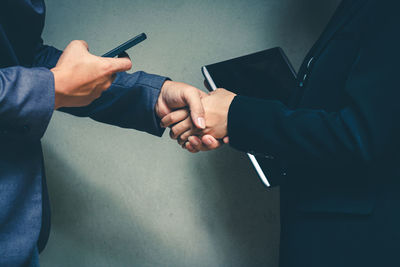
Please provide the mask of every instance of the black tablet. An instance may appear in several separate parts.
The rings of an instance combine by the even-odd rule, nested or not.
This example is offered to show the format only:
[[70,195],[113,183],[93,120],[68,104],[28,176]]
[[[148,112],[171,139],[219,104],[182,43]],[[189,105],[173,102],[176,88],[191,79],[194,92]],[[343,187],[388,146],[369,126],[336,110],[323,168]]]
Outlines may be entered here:
[[[202,67],[203,74],[208,84],[208,89],[211,91],[220,88],[224,88],[237,94],[252,97],[273,100],[278,100],[287,104],[289,97],[293,92],[296,87],[296,73],[281,48],[277,47],[271,49],[213,64]],[[267,178],[268,170],[265,170],[265,158],[259,158],[249,153],[248,155],[254,167],[264,184],[269,187],[270,183]]]

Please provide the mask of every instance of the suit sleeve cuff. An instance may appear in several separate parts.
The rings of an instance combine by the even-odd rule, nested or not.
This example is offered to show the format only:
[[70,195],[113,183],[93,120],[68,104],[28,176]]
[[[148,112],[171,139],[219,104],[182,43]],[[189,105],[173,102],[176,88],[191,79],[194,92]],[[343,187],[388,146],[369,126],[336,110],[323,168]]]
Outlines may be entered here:
[[143,96],[143,100],[148,102],[143,106],[145,110],[144,111],[146,123],[145,131],[151,134],[161,137],[166,129],[160,126],[160,119],[157,115],[155,111],[155,106],[157,102],[162,87],[165,81],[170,80],[169,78],[153,74],[149,74],[144,72],[137,72],[138,76],[132,85],[132,76],[124,73],[117,76],[116,80],[114,82],[115,85],[126,87],[135,87],[143,91],[146,96]]
[[8,117],[3,117],[2,124],[3,129],[0,134],[8,136],[12,138],[27,138],[35,140],[40,140],[43,136],[47,128],[54,111],[55,93],[54,77],[52,72],[45,68],[26,68],[16,67],[7,69],[2,73],[4,80],[9,79],[13,81],[12,88],[8,88],[10,92],[6,95],[6,102],[3,107],[0,107],[0,113],[9,114]]
[[37,139],[41,139],[44,135],[50,122],[52,116],[54,112],[55,102],[55,86],[54,77],[53,73],[49,70],[44,68],[40,68],[35,70],[35,79],[30,80],[33,84],[32,88],[36,93],[32,95],[32,105],[36,106],[29,121],[26,121],[23,128],[26,133],[31,134],[33,138]]
[[[252,154],[257,153],[257,150],[262,146],[258,143],[263,139],[260,136],[260,123],[267,123],[268,118],[265,118],[264,114],[260,114],[260,110],[265,109],[266,103],[258,99],[238,95],[235,97],[230,106],[228,116],[228,133],[230,141],[230,145],[239,150]],[[261,105],[262,109],[257,107]],[[259,117],[262,116],[262,119]]]
[[139,77],[137,83],[141,85],[145,85],[147,87],[151,88],[151,93],[154,96],[150,98],[151,104],[148,106],[152,108],[149,112],[151,114],[153,129],[151,130],[150,128],[150,133],[157,136],[161,137],[166,129],[160,126],[161,119],[158,116],[155,111],[155,107],[159,97],[161,90],[162,87],[165,82],[165,81],[170,80],[169,78],[157,75],[145,73],[143,72]]

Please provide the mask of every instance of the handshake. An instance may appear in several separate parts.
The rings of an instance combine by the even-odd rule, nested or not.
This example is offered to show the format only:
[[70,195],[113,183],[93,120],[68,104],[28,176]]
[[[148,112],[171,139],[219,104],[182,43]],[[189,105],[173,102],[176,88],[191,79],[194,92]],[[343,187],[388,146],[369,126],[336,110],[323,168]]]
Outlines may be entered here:
[[[170,137],[178,141],[179,145],[191,152],[205,151],[215,149],[229,142],[227,130],[228,111],[235,94],[224,89],[220,89],[208,94],[192,86],[182,83],[166,80],[161,89],[155,108],[155,112],[161,121],[161,127],[171,127]],[[117,73],[131,69],[132,63],[127,54],[119,58],[103,58],[90,54],[87,43],[83,41],[72,41],[66,48],[53,69],[55,88],[55,109],[66,107],[79,107],[88,105],[101,96],[103,91],[107,90],[111,85]]]
[[228,114],[229,108],[235,94],[224,89],[219,89],[209,94],[207,94],[200,90],[187,84],[176,82],[166,81],[163,86],[155,108],[156,113],[161,120],[161,127],[171,127],[170,135],[172,139],[176,139],[182,147],[193,153],[215,149],[221,146],[221,144],[230,142],[227,131]]

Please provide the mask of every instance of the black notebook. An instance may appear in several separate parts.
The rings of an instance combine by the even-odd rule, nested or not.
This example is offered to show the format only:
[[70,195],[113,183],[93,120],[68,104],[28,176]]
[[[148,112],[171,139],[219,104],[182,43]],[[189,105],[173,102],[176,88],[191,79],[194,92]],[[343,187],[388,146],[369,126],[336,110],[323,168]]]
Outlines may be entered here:
[[[281,48],[277,47],[271,49],[213,64],[202,67],[203,74],[208,84],[208,89],[211,91],[221,87],[240,95],[271,100],[278,100],[286,104],[296,87],[296,73]],[[250,154],[247,154],[261,179],[266,186],[270,186],[268,179],[268,171],[265,157],[260,158]]]

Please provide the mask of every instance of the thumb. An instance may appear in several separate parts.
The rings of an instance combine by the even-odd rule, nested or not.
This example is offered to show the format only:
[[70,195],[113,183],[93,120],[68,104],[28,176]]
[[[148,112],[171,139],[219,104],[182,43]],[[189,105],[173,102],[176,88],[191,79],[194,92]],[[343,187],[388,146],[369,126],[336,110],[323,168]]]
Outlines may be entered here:
[[104,60],[109,62],[111,67],[110,68],[110,72],[113,73],[127,71],[131,69],[132,67],[132,63],[129,57],[122,57],[120,58],[101,58]]
[[206,126],[204,117],[205,113],[201,100],[201,91],[197,89],[192,89],[194,90],[185,90],[184,93],[184,100],[187,104],[189,106],[190,114],[192,120],[194,124],[197,128],[204,129]]

